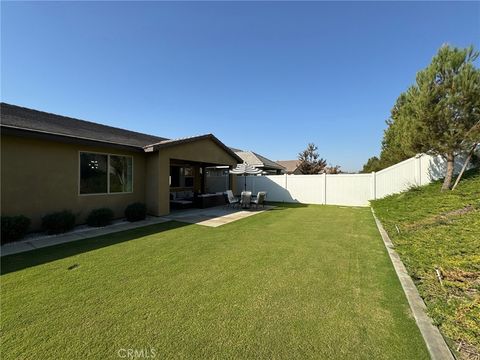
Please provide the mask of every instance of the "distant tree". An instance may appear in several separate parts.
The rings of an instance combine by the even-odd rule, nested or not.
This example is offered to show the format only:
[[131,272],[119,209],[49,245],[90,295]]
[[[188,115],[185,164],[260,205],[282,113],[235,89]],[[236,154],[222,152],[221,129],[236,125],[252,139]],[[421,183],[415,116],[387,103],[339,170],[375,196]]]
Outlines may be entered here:
[[362,173],[369,173],[374,171],[378,171],[382,169],[384,167],[382,167],[380,159],[378,157],[374,156],[374,157],[369,158],[366,163],[365,163],[361,172]]
[[333,166],[331,165],[327,167],[325,167],[324,172],[328,174],[339,174],[343,172],[340,170],[341,166],[337,165]]
[[318,149],[313,143],[309,143],[307,147],[304,151],[300,152],[298,156],[299,164],[298,168],[302,174],[318,174],[323,171],[327,164],[326,159],[320,158],[317,151]]

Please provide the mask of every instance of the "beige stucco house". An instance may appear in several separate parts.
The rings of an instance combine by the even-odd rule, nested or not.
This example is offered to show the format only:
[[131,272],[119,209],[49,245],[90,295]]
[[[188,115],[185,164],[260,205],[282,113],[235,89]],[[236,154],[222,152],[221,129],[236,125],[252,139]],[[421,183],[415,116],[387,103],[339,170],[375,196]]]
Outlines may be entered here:
[[[32,219],[32,229],[38,229],[44,214],[68,209],[76,213],[78,223],[83,223],[92,209],[103,207],[110,207],[117,217],[123,217],[125,207],[134,202],[146,203],[149,215],[163,216],[170,212],[170,202],[173,192],[203,193],[205,189],[205,167],[221,165],[231,167],[242,161],[239,157],[212,134],[172,140],[103,125],[8,104],[1,102],[1,215],[25,215]],[[232,189],[234,182],[230,179]]]

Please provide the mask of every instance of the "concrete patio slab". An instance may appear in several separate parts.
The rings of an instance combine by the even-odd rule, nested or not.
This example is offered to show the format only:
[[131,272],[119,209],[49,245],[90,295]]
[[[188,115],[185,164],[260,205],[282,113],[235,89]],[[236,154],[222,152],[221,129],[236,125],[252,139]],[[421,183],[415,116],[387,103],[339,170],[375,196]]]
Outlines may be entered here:
[[231,208],[223,206],[201,209],[189,209],[176,211],[167,216],[163,217],[165,219],[212,227],[216,227],[236,221],[274,208],[276,207],[267,205],[263,208],[255,209],[249,209]]

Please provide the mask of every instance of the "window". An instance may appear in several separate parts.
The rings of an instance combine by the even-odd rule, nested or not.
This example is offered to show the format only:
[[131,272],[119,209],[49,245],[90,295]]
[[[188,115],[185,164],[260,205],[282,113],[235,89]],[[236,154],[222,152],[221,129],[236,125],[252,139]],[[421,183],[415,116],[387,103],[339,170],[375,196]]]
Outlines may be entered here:
[[194,185],[194,167],[170,166],[170,187],[182,187],[180,188],[187,187],[192,188]]
[[193,168],[189,167],[185,167],[187,168],[184,168],[185,183],[185,187],[193,187],[194,185],[194,173]]
[[180,170],[181,168],[177,166],[171,166],[170,169],[170,186],[173,187],[180,187]]
[[113,193],[132,192],[132,158],[124,156],[110,155],[109,178],[110,176],[110,190],[109,192]]
[[108,155],[97,154],[93,153],[80,153],[80,194],[108,193],[107,171]]
[[133,191],[133,161],[132,157],[128,156],[113,155],[92,153],[80,152],[80,194],[95,194],[118,193],[128,193]]

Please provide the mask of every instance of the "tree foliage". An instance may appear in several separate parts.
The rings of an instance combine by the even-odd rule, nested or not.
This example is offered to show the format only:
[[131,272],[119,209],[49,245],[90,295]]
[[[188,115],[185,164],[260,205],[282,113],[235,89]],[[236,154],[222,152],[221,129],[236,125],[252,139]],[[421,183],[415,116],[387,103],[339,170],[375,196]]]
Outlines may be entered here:
[[375,171],[375,172],[380,170],[383,168],[380,160],[378,157],[374,156],[374,157],[369,158],[366,163],[364,165],[362,170],[361,173],[369,173]]
[[444,157],[447,161],[443,189],[449,189],[452,180],[455,157],[461,152],[467,151],[480,137],[480,70],[475,67],[474,62],[480,54],[471,47],[462,49],[443,45],[427,67],[417,73],[416,82],[405,92],[400,95],[391,111],[391,115],[387,122],[388,126],[384,133],[380,158],[378,162],[372,158],[365,165],[366,169],[378,164],[383,168],[408,158],[418,153],[423,152]]
[[313,143],[309,143],[307,147],[304,151],[300,152],[298,156],[299,164],[298,168],[302,174],[318,174],[322,172],[325,168],[327,164],[326,160],[320,157],[317,151],[319,149]]
[[325,166],[324,172],[328,174],[338,174],[342,173],[341,166],[339,165],[330,165],[326,167]]
[[388,126],[384,133],[384,137],[382,141],[382,149],[380,157],[382,166],[387,167],[413,156],[417,153],[422,151],[422,146],[419,144],[417,139],[409,135],[414,133],[419,130],[419,124],[415,120],[414,111],[415,113],[414,101],[416,90],[413,86],[400,95],[391,111],[391,116],[386,122]]

